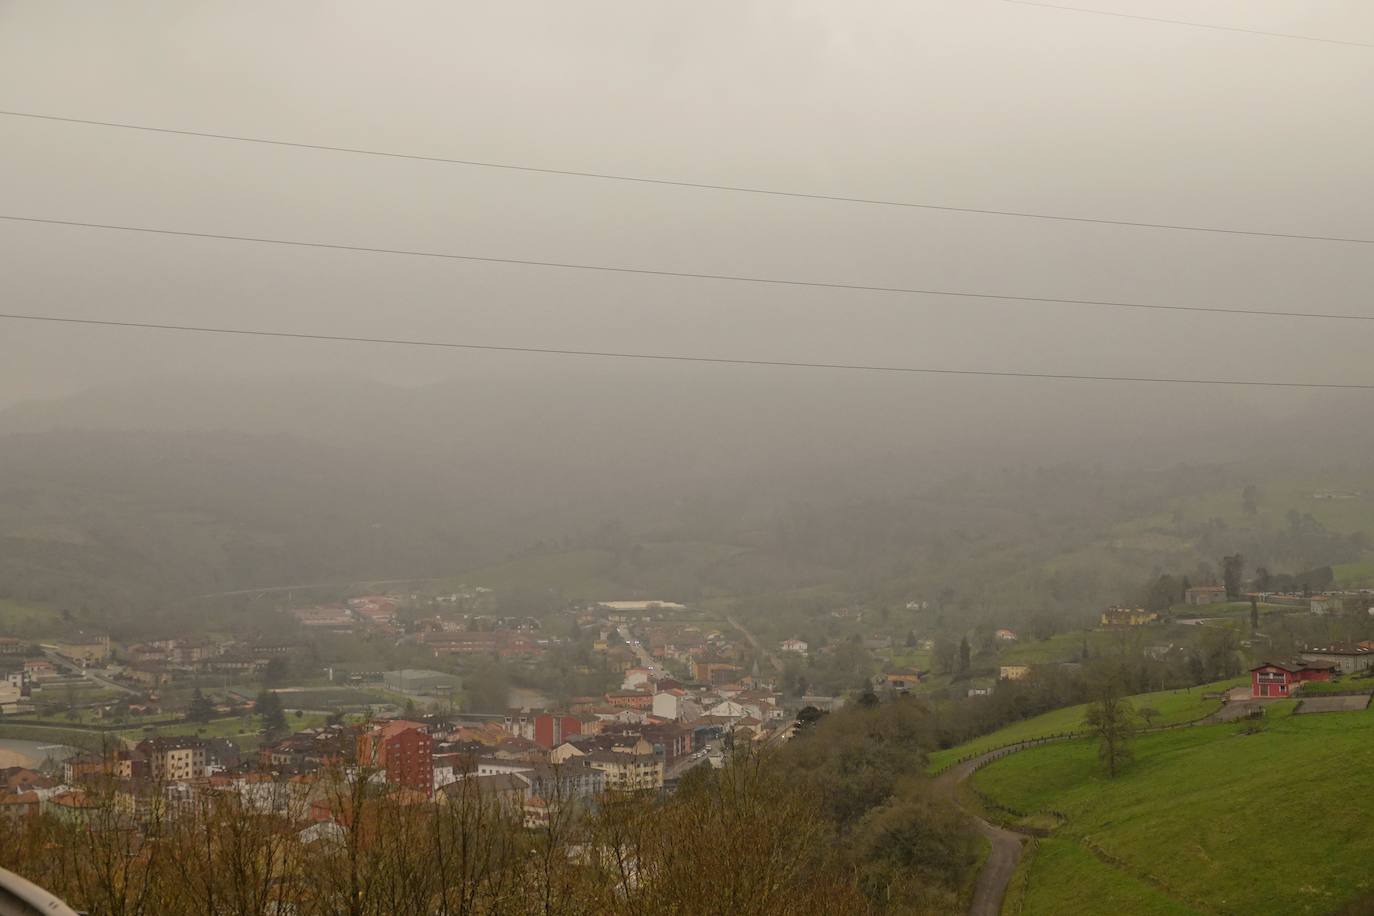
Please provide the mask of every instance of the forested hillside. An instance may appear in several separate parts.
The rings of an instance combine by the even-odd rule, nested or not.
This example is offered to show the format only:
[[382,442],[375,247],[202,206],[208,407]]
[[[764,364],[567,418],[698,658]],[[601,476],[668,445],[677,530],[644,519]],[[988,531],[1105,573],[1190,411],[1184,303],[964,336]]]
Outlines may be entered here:
[[[863,405],[814,385],[788,395],[812,399],[803,408],[770,417],[778,383],[768,379],[743,398],[715,399],[711,390],[680,393],[667,375],[646,390],[629,390],[593,373],[550,389],[548,379],[515,375],[479,390],[457,381],[415,391],[333,377],[299,382],[118,389],[0,411],[0,596],[116,621],[153,612],[173,614],[198,594],[271,585],[471,575],[564,601],[647,593],[691,601],[741,597],[760,611],[809,599],[902,604],[915,599],[969,621],[1090,613],[1103,603],[1135,601],[1149,578],[1165,572],[1207,581],[1223,554],[1243,553],[1249,566],[1281,572],[1362,561],[1374,522],[1374,473],[1355,467],[1292,471],[1279,457],[1204,464],[1092,464],[1049,452],[1007,464],[992,449],[984,459],[955,462],[883,418],[903,415],[896,390],[876,385]],[[809,415],[844,419],[855,439],[845,447],[806,447]]]

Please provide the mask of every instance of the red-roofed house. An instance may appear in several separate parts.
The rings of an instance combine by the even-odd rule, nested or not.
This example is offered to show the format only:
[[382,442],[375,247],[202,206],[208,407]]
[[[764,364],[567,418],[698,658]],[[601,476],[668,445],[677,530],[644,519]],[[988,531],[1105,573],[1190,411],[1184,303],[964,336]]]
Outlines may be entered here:
[[1252,698],[1278,698],[1290,696],[1303,683],[1310,681],[1329,681],[1335,665],[1327,662],[1266,661],[1251,669],[1252,679]]

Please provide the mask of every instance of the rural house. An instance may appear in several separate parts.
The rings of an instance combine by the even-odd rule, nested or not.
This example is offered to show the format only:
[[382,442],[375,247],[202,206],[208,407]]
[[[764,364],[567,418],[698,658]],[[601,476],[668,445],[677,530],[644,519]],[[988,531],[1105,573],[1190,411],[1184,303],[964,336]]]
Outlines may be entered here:
[[1309,681],[1329,681],[1335,665],[1329,662],[1267,661],[1251,669],[1253,698],[1277,698],[1290,696],[1300,685]]
[[1226,590],[1223,586],[1210,585],[1190,587],[1184,591],[1184,603],[1191,606],[1200,606],[1226,602],[1227,597]]
[[1329,663],[1336,668],[1337,673],[1348,675],[1374,668],[1374,648],[1366,648],[1362,646],[1340,645],[1334,645],[1323,647],[1314,647],[1300,653],[1301,660],[1310,663]]
[[1159,613],[1153,611],[1149,611],[1139,608],[1134,609],[1113,606],[1100,614],[1100,626],[1139,626],[1157,622],[1159,618]]

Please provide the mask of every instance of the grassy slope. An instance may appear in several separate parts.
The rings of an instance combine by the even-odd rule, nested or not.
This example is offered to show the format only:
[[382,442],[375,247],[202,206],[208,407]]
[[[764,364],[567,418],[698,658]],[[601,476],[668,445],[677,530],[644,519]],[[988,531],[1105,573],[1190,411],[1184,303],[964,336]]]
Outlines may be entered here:
[[1374,559],[1365,561],[1338,565],[1333,568],[1338,584],[1344,587],[1367,587],[1374,584]]
[[[1116,645],[1123,637],[1140,635],[1139,631],[1128,633],[1123,631],[1089,630],[1058,634],[1046,640],[1024,639],[1015,643],[999,647],[997,665],[1013,665],[1044,664],[1079,660],[1086,639],[1090,650],[1100,653]],[[1144,628],[1148,637],[1155,638],[1159,637],[1158,628]]]
[[[1136,874],[1153,876],[1182,899],[1205,901],[1210,909],[1223,913],[1287,912],[1325,914],[1374,886],[1366,863],[1374,856],[1374,834],[1367,830],[1368,807],[1360,802],[1374,794],[1374,709],[1362,712],[1305,717],[1276,716],[1261,734],[1240,735],[1237,725],[1210,726],[1142,736],[1136,744],[1136,761],[1114,782],[1102,775],[1093,742],[1079,741],[1050,745],[1013,755],[978,772],[977,786],[1002,803],[1029,810],[1052,808],[1069,816],[1057,839],[1088,839],[1122,861]],[[1071,895],[1082,860],[1037,865],[1043,884]],[[1045,910],[1076,911],[1067,898],[1045,900]],[[1123,916],[1152,910],[1119,909]]]
[[[1374,533],[1374,495],[1352,500],[1314,500],[1314,492],[1331,489],[1355,489],[1374,494],[1374,480],[1367,473],[1351,476],[1332,475],[1315,480],[1277,479],[1260,481],[1262,493],[1257,512],[1250,516],[1243,511],[1240,487],[1219,489],[1212,492],[1173,499],[1155,512],[1119,522],[1110,528],[1105,538],[1062,554],[1046,564],[1047,571],[1068,572],[1090,570],[1105,576],[1140,576],[1141,571],[1152,566],[1190,568],[1197,562],[1194,535],[1179,533],[1179,523],[1185,530],[1218,518],[1232,528],[1278,530],[1286,526],[1289,511],[1311,515],[1331,532],[1347,533],[1362,531]],[[1341,584],[1361,584],[1374,581],[1374,559],[1336,570]]]
[[1263,493],[1255,516],[1244,513],[1239,489],[1215,491],[1201,496],[1175,500],[1166,508],[1155,514],[1118,526],[1114,533],[1125,536],[1141,534],[1170,526],[1175,510],[1186,524],[1199,523],[1214,518],[1222,519],[1230,526],[1275,528],[1284,527],[1289,510],[1309,514],[1330,530],[1339,532],[1374,531],[1374,498],[1347,500],[1320,500],[1312,498],[1314,492],[1327,489],[1346,488],[1374,491],[1374,483],[1367,475],[1348,479],[1328,478],[1317,480],[1269,480],[1262,483]]
[[7,599],[0,599],[0,636],[12,636],[24,638],[46,637],[62,630],[62,622],[58,611],[43,606],[23,603]]
[[[1248,617],[1251,610],[1249,601],[1236,601],[1197,606],[1182,604],[1174,605],[1170,610],[1171,614],[1181,617],[1206,618],[1221,617]],[[1289,614],[1308,613],[1308,607],[1300,606],[1259,603],[1258,609],[1262,617],[1272,614]]]
[[1061,916],[1066,913],[1096,913],[1139,914],[1143,916],[1196,916],[1199,911],[1169,897],[1146,882],[1126,874],[1100,861],[1078,844],[1065,840],[1048,839],[1040,841],[1033,855],[1023,864],[1024,872],[1018,872],[1003,908],[1003,916]]
[[[1013,724],[955,747],[931,753],[929,764],[934,771],[967,755],[1023,741],[1081,730],[1087,704],[1082,704],[1051,711]],[[1138,695],[1131,698],[1136,708],[1151,707],[1160,713],[1153,724],[1166,725],[1192,721],[1214,712],[1221,704],[1216,700],[1204,699],[1203,694],[1246,683],[1246,678],[1237,678],[1195,688]]]

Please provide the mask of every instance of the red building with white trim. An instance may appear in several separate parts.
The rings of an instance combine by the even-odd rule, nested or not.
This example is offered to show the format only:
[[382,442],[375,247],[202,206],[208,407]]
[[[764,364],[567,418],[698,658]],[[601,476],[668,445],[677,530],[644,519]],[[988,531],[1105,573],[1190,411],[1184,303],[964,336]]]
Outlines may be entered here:
[[1252,681],[1251,698],[1279,698],[1291,696],[1301,684],[1310,681],[1330,681],[1334,665],[1328,662],[1266,661],[1251,669]]

